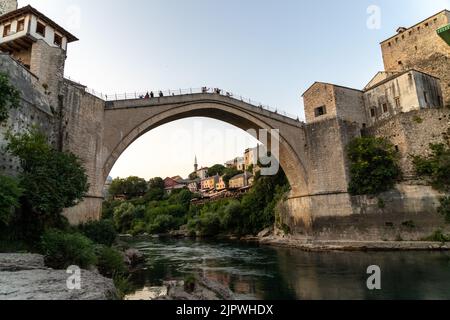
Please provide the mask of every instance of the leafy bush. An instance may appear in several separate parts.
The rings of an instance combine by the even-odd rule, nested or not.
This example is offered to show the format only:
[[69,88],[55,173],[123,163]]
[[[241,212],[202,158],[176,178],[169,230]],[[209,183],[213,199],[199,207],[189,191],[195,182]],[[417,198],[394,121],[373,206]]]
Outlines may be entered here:
[[118,232],[128,232],[131,228],[132,223],[133,221],[136,208],[133,204],[126,202],[124,202],[116,208],[114,210],[114,221],[115,227]]
[[347,151],[348,157],[350,161],[350,166],[351,180],[349,186],[349,192],[354,195],[378,194],[389,190],[393,188],[396,181],[401,177],[401,172],[398,163],[398,158],[397,153],[393,145],[385,139],[369,137],[355,138],[348,146]]
[[41,250],[45,257],[46,266],[56,269],[65,269],[71,265],[75,265],[81,268],[87,268],[97,263],[97,257],[96,257],[94,245],[91,240],[81,234],[77,233],[71,234],[56,230],[49,230],[44,233],[41,243]]
[[147,231],[147,227],[145,221],[141,220],[135,220],[132,225],[131,234],[134,236],[142,234],[146,232]]
[[102,220],[100,221],[91,221],[87,223],[80,225],[79,228],[80,232],[94,242],[100,244],[107,246],[111,246],[115,241],[117,237],[117,233],[111,220]]
[[29,221],[33,221],[46,227],[53,227],[62,221],[60,214],[64,208],[72,207],[82,200],[89,188],[85,171],[79,159],[74,155],[70,153],[59,152],[51,147],[47,142],[46,136],[34,128],[27,132],[20,134],[7,133],[8,144],[6,149],[13,155],[20,159],[22,170],[20,174],[20,187],[24,190],[22,207],[24,212],[33,216],[28,218]]
[[8,113],[10,109],[18,108],[20,103],[20,95],[19,91],[12,86],[9,82],[9,79],[7,74],[1,72],[0,75],[0,124],[5,121],[8,117]]
[[445,235],[442,231],[443,230],[437,230],[430,236],[422,240],[427,241],[438,242],[442,242],[442,243],[450,241],[450,236]]
[[440,207],[438,208],[438,212],[444,216],[446,220],[447,223],[450,223],[450,196],[445,196],[447,197],[442,197],[440,200]]
[[118,297],[120,300],[124,299],[127,294],[131,293],[135,290],[134,289],[130,281],[130,276],[127,277],[121,274],[115,274],[113,278],[115,289],[116,287]]
[[148,233],[152,234],[165,233],[171,230],[174,230],[177,226],[177,222],[175,218],[173,216],[164,214],[162,215],[158,215],[148,227],[147,229]]
[[4,176],[0,176],[0,224],[8,225],[15,208],[19,208],[19,198],[21,197],[23,190],[19,186],[18,182],[14,179]]
[[421,177],[429,179],[433,187],[438,190],[444,192],[450,192],[450,148],[442,144],[431,144],[430,147],[431,153],[425,157],[421,156],[413,156],[413,163],[415,167],[417,174]]
[[100,273],[104,276],[109,277],[113,277],[117,275],[121,275],[126,273],[127,269],[125,265],[124,258],[121,252],[113,248],[101,245],[96,247],[96,252],[98,259],[97,266]]

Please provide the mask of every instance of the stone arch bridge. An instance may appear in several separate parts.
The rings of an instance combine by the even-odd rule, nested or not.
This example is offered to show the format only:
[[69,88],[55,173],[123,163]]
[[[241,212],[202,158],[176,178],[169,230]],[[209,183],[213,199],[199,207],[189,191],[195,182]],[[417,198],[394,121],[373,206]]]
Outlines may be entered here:
[[65,111],[64,148],[75,153],[83,160],[88,171],[91,186],[89,195],[84,202],[66,212],[66,215],[72,223],[98,218],[101,211],[102,191],[104,183],[115,163],[124,151],[141,136],[153,129],[170,122],[189,117],[207,117],[223,121],[244,130],[255,129],[279,130],[280,142],[279,163],[284,170],[291,185],[291,191],[286,203],[290,224],[310,225],[315,217],[322,214],[331,215],[352,215],[350,197],[347,192],[348,175],[344,149],[349,140],[360,133],[358,126],[336,119],[308,125],[297,120],[229,96],[216,93],[200,93],[142,99],[131,99],[111,101],[104,101],[89,94],[84,94],[81,98],[70,88],[65,94],[65,105],[71,105]]

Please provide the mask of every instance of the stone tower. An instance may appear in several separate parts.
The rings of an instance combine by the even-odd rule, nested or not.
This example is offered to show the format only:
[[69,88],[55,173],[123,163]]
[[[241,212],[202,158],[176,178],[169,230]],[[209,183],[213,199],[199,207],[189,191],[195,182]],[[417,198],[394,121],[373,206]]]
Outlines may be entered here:
[[197,155],[195,158],[194,168],[194,172],[197,173],[198,171],[198,166]]
[[0,16],[9,12],[17,10],[18,6],[18,1],[16,0],[0,0]]

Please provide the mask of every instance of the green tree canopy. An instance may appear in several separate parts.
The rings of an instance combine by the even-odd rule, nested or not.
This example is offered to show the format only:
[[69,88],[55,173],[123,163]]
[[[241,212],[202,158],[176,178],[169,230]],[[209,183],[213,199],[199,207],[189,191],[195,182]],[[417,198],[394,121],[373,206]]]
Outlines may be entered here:
[[113,197],[120,196],[125,196],[125,198],[129,200],[135,198],[140,197],[145,195],[148,190],[148,185],[145,179],[140,178],[132,176],[125,179],[118,178],[113,180],[110,187],[109,192]]
[[218,175],[221,176],[225,173],[226,168],[223,165],[217,164],[208,169],[208,175],[211,177]]
[[148,184],[148,188],[151,189],[157,189],[164,190],[165,186],[164,184],[164,180],[162,178],[158,177],[152,179],[150,179]]
[[8,118],[8,114],[9,110],[14,108],[18,108],[20,103],[20,95],[19,91],[12,86],[9,82],[8,75],[0,72],[0,124]]
[[389,190],[394,187],[395,183],[401,176],[401,172],[398,163],[398,155],[393,145],[388,141],[381,138],[363,137],[354,139],[347,147],[347,152],[350,163],[351,180],[349,186],[349,192],[354,195],[378,194]]
[[20,174],[20,185],[24,192],[24,198],[27,206],[43,217],[54,218],[60,214],[64,208],[68,208],[73,206],[83,199],[89,188],[85,171],[79,159],[71,153],[60,152],[52,148],[47,142],[45,135],[35,128],[23,133],[15,134],[7,133],[8,144],[6,150],[20,159],[22,170]]

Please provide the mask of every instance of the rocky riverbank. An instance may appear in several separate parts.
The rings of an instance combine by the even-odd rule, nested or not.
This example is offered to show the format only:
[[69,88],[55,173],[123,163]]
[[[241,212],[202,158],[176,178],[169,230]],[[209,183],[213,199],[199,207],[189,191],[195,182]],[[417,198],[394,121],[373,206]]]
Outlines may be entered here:
[[342,241],[328,241],[314,240],[291,236],[281,236],[271,235],[264,237],[248,238],[247,241],[254,241],[260,244],[281,247],[297,248],[298,249],[308,251],[450,251],[450,243],[433,242],[425,241]]
[[93,271],[81,270],[81,290],[69,290],[67,286],[67,280],[71,275],[64,270],[55,270],[45,267],[43,256],[32,254],[0,254],[0,300],[107,300],[116,299],[117,294],[112,280],[108,279]]

